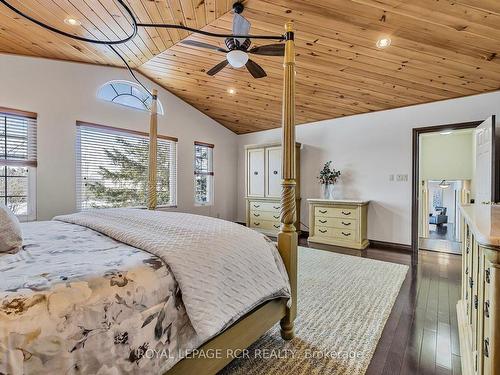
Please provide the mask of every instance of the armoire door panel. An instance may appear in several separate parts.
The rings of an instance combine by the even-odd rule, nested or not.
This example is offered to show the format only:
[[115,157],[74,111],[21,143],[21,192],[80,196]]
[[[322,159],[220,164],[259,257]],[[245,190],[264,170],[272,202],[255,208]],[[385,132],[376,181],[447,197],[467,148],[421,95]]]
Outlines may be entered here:
[[281,189],[281,173],[282,151],[281,147],[271,147],[266,149],[267,157],[267,175],[266,192],[266,196],[271,197],[280,197]]
[[260,197],[264,197],[265,177],[265,158],[264,149],[257,149],[253,150],[248,150],[248,196]]

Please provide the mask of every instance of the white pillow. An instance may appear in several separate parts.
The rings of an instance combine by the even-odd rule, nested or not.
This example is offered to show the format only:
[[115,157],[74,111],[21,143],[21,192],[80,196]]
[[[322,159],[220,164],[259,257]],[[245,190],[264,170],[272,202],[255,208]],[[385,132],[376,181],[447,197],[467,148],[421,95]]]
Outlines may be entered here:
[[22,233],[19,221],[18,219],[10,209],[3,204],[0,204],[0,253],[11,252],[15,252],[19,250],[22,245]]

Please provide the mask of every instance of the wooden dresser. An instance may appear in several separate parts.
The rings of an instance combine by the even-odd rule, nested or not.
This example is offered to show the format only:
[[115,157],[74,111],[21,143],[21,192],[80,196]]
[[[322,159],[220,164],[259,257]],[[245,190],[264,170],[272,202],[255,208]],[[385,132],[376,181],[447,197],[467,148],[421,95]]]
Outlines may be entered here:
[[367,215],[368,201],[345,200],[308,199],[309,207],[309,242],[333,245],[361,250],[366,248],[369,244],[367,237]]
[[458,303],[457,307],[462,365],[462,374],[467,375],[500,375],[500,206],[480,205],[465,205],[461,207],[462,271],[462,284],[461,299]]
[[[245,147],[246,157],[246,225],[267,235],[273,236],[277,236],[280,226],[280,209],[282,150],[281,143],[270,143],[272,144],[249,145]],[[295,225],[298,232],[300,229],[300,145],[298,142],[296,145],[296,196],[297,220]]]

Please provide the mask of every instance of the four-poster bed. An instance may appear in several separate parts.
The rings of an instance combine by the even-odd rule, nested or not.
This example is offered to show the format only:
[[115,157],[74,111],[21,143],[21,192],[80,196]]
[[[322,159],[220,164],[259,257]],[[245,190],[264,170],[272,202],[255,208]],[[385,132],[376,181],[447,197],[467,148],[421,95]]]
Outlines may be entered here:
[[[278,236],[278,248],[289,278],[291,293],[291,300],[283,299],[275,299],[265,303],[257,308],[220,334],[199,348],[199,351],[208,353],[215,350],[220,350],[222,355],[209,358],[205,356],[193,356],[183,359],[166,373],[170,375],[191,374],[214,374],[234,359],[227,353],[236,353],[240,350],[247,348],[275,324],[280,321],[282,339],[291,340],[294,336],[294,322],[297,312],[297,276],[298,236],[294,224],[296,220],[296,209],[295,188],[296,182],[295,151],[295,53],[293,23],[288,21],[285,26],[285,36],[284,73],[282,119],[282,144],[283,148],[281,206],[280,216],[281,226]],[[148,200],[148,208],[152,210],[156,209],[156,151],[157,119],[156,106],[157,94],[156,89],[153,93],[153,101],[150,124],[150,156]]]

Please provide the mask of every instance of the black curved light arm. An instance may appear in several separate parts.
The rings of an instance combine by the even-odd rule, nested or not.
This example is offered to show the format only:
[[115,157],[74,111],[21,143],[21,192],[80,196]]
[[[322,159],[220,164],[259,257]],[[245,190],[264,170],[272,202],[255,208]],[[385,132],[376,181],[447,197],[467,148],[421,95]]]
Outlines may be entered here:
[[156,28],[179,29],[208,36],[220,38],[238,38],[261,39],[285,41],[286,37],[285,35],[237,35],[231,34],[215,33],[197,29],[182,25],[172,24],[138,23],[136,18],[129,6],[122,0],[116,0],[129,16],[132,22],[133,32],[122,39],[120,39],[105,41],[83,37],[69,33],[54,27],[36,19],[23,12],[11,4],[6,0],[0,0],[1,3],[17,14],[39,26],[66,37],[89,43],[105,45],[114,45],[126,43],[132,39],[137,35],[139,27],[149,28],[153,27]]
[[74,39],[85,42],[102,45],[113,45],[122,44],[127,42],[134,38],[137,34],[138,30],[138,25],[135,17],[130,8],[121,0],[116,0],[125,10],[128,15],[132,21],[132,25],[133,29],[132,33],[128,35],[124,38],[115,40],[105,41],[83,37],[69,33],[65,32],[45,23],[38,20],[32,17],[15,7],[5,0],[0,0],[0,2],[14,12],[26,19],[36,24],[41,27],[51,31],[58,34]]
[[1,3],[14,12],[24,18],[45,29],[66,37],[84,42],[100,45],[106,45],[119,57],[126,67],[135,81],[151,95],[151,93],[137,77],[131,67],[114,46],[126,43],[131,40],[137,35],[139,27],[152,28],[180,29],[194,33],[217,38],[230,38],[259,39],[276,40],[283,41],[289,39],[290,35],[239,35],[216,33],[195,29],[187,26],[174,24],[164,24],[138,23],[136,18],[129,6],[122,0],[116,0],[129,16],[132,22],[132,32],[125,37],[120,39],[105,41],[79,36],[63,31],[36,19],[18,9],[6,0],[0,0]]

